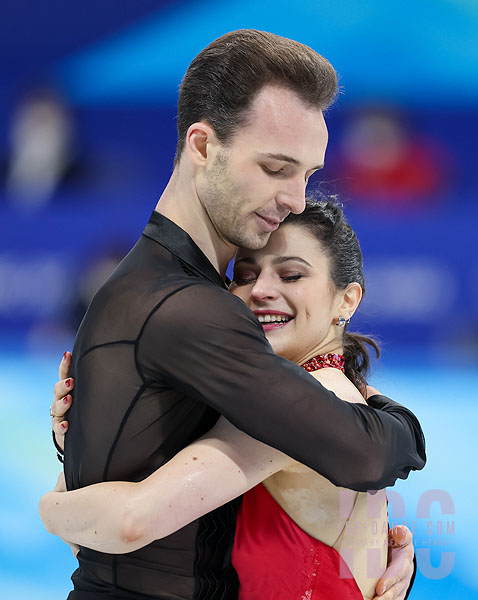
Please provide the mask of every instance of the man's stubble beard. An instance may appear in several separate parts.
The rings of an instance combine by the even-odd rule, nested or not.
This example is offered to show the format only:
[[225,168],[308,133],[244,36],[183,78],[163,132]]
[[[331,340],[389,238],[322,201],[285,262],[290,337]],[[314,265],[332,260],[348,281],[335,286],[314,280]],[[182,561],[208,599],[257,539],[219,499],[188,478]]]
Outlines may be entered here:
[[258,233],[253,231],[253,224],[247,222],[253,220],[255,216],[242,213],[237,209],[237,198],[240,194],[229,173],[228,164],[228,157],[225,151],[220,151],[217,156],[211,168],[207,178],[204,207],[213,226],[221,239],[236,246],[254,250],[264,248],[270,236],[269,232]]

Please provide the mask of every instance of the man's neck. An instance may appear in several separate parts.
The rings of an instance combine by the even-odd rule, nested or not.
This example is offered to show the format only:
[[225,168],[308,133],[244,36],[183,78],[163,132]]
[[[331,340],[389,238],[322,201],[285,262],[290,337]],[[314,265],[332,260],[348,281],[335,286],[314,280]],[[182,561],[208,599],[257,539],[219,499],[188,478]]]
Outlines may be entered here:
[[181,176],[177,166],[156,206],[155,210],[169,219],[184,230],[193,240],[220,274],[225,280],[227,266],[234,256],[237,248],[221,238],[213,226],[195,191],[193,177]]

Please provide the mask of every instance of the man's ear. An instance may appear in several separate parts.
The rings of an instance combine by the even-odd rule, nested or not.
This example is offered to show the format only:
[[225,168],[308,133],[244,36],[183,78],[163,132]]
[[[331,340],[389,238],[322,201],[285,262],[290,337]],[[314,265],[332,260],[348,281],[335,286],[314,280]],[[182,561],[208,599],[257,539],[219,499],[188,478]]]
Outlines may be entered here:
[[186,149],[193,164],[198,167],[203,166],[211,159],[211,146],[217,143],[217,138],[214,131],[211,126],[204,122],[200,121],[191,125],[188,129],[186,136]]

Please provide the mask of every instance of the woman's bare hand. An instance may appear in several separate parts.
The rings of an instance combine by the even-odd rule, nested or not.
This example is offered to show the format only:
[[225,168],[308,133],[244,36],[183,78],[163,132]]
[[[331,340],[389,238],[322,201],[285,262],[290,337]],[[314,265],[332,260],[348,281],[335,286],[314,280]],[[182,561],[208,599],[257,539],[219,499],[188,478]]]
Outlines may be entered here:
[[74,387],[74,382],[73,378],[68,377],[71,364],[71,352],[65,352],[59,367],[59,380],[54,387],[54,396],[50,411],[52,418],[52,428],[54,432],[56,441],[59,447],[63,450],[64,446],[65,435],[68,429],[68,422],[64,417],[71,405],[72,399],[71,392]]

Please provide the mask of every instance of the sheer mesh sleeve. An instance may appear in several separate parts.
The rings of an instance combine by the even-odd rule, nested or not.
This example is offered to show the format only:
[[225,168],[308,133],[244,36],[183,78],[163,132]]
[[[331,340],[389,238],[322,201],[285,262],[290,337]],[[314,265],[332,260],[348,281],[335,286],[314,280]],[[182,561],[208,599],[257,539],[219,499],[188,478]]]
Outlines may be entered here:
[[326,389],[301,368],[274,354],[257,320],[241,300],[210,284],[194,284],[172,295],[162,303],[161,309],[151,312],[138,340],[137,353],[138,367],[148,385],[165,380],[185,394],[214,408],[239,428],[255,438],[278,449],[315,470],[337,485],[361,491],[393,485],[397,478],[406,478],[410,470],[421,469],[425,462],[423,434],[416,418],[409,410],[383,397],[375,397],[371,406],[343,402]]

